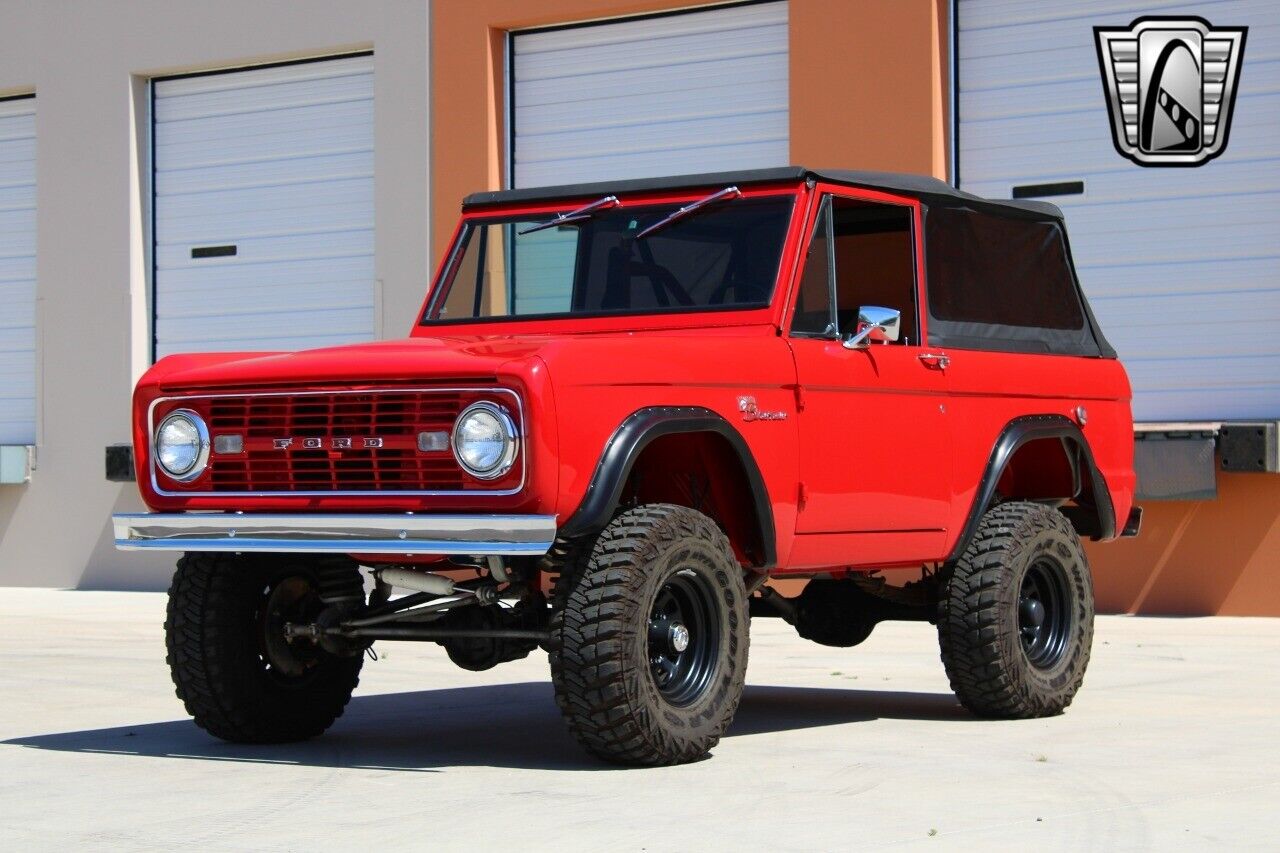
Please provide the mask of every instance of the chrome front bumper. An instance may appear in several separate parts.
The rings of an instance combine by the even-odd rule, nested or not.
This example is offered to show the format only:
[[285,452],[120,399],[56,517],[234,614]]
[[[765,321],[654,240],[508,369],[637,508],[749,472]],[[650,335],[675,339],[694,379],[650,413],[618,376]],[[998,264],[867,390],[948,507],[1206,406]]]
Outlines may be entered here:
[[403,555],[429,554],[458,555],[538,556],[546,553],[556,539],[556,516],[542,515],[287,514],[156,513],[152,514],[117,514],[113,516],[116,547],[123,550],[349,553]]

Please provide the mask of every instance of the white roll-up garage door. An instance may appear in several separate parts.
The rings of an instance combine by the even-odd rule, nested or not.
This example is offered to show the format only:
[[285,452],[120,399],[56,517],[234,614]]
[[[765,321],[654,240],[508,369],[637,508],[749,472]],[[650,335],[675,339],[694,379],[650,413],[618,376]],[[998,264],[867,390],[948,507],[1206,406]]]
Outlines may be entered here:
[[[1280,123],[1280,7],[1272,0],[1229,0],[1189,7],[1179,2],[1092,2],[1063,5],[1032,0],[961,0],[959,7],[959,172],[962,188],[976,194],[1008,198],[1016,186],[1083,181],[1083,194],[1047,198],[1063,207],[1079,274],[1103,329],[1125,362],[1135,386],[1135,416],[1146,421],[1280,418],[1280,159],[1275,142]],[[1214,26],[1247,26],[1249,30],[1228,148],[1222,156],[1198,168],[1142,168],[1121,157],[1113,146],[1094,41],[1093,26],[1126,27],[1137,17],[1154,14],[1206,16]]]
[[154,81],[155,331],[157,357],[179,351],[289,350],[366,340],[374,337],[373,56],[366,55]]
[[514,34],[512,41],[512,185],[523,187],[784,165],[789,161],[788,56],[788,10],[786,2],[770,2]]
[[35,443],[36,186],[35,98],[0,100],[0,445],[31,445]]

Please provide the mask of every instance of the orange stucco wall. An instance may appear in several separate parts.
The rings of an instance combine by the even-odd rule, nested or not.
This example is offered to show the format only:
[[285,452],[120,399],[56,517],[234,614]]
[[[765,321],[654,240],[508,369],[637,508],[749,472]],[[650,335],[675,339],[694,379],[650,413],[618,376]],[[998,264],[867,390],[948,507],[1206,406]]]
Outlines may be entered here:
[[1218,499],[1192,502],[1144,502],[1144,524],[1139,538],[1092,545],[1088,547],[1100,611],[1163,614],[1280,615],[1280,475],[1218,473]]
[[[813,166],[913,172],[945,177],[948,152],[948,26],[945,0],[790,0],[790,117],[791,162]],[[1089,547],[1100,609],[1105,612],[1259,615],[1280,615],[1280,475],[1220,474],[1217,501],[1149,503],[1142,537]],[[503,187],[505,171],[505,37],[510,30],[690,7],[688,0],[440,0],[432,5],[432,243],[435,258],[442,257],[463,197],[471,191]]]
[[946,3],[933,0],[790,0],[790,133],[792,162],[806,166],[908,172],[945,178],[946,122],[945,102],[947,58]]

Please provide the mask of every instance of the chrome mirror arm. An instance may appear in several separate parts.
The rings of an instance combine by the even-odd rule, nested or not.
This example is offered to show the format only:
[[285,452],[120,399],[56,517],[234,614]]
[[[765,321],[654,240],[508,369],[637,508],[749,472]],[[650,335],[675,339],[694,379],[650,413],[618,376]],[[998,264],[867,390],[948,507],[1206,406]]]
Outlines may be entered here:
[[851,334],[842,340],[843,347],[847,349],[857,349],[867,345],[867,338],[880,326],[866,325],[863,329],[855,334]]

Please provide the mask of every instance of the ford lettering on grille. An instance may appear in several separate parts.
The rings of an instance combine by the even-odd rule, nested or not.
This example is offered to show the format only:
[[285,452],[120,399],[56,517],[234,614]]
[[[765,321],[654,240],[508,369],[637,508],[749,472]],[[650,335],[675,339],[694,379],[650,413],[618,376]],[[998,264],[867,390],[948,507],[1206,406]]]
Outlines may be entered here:
[[[384,447],[384,439],[380,437],[334,437],[328,440],[328,447],[332,449],[352,449],[358,447],[364,449],[375,449]],[[325,449],[327,439],[315,437],[296,438],[289,437],[273,439],[273,448],[280,450],[286,450],[295,448],[310,449]]]

